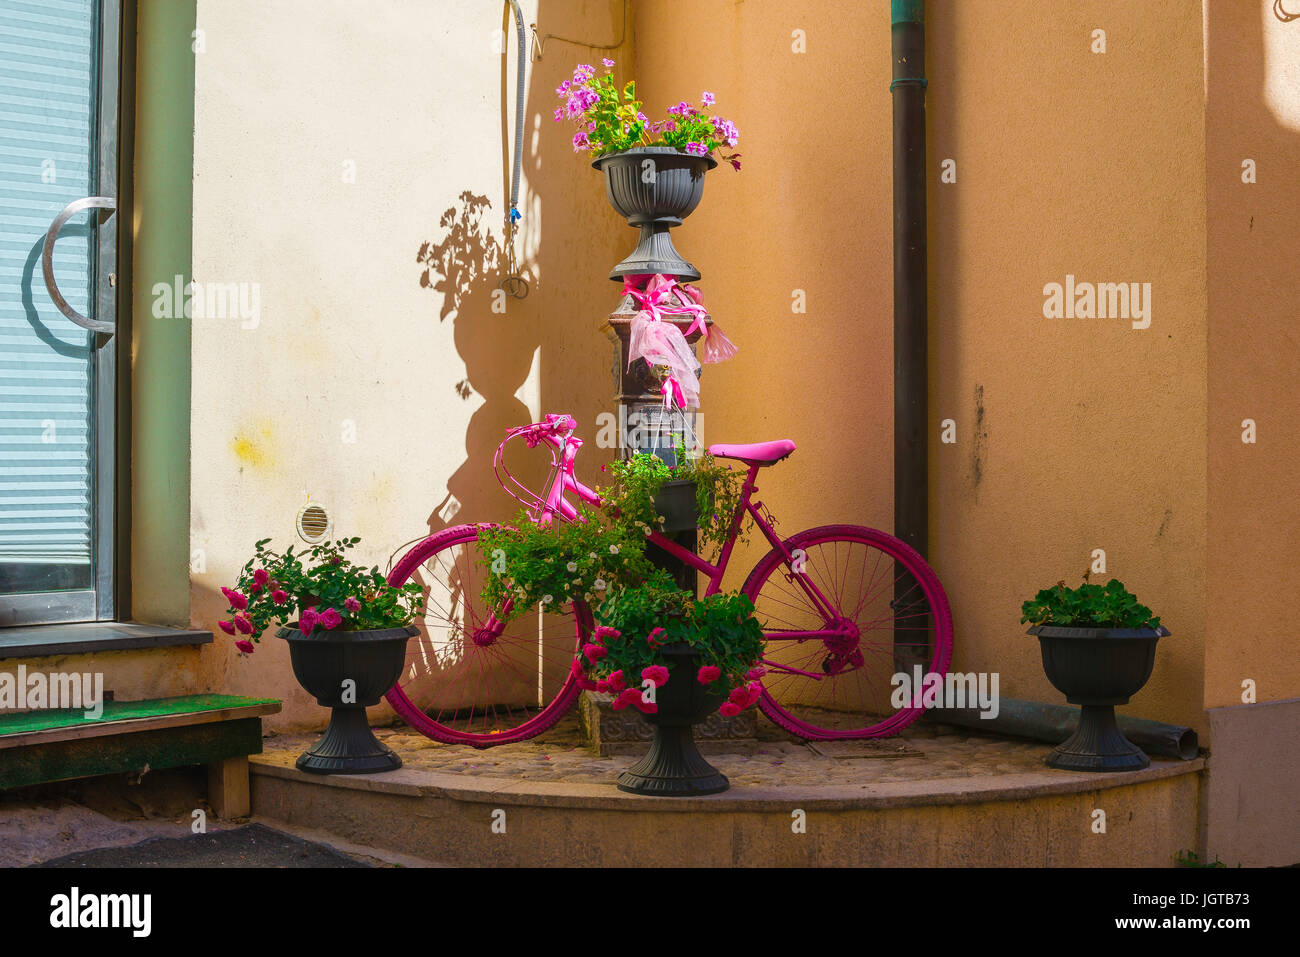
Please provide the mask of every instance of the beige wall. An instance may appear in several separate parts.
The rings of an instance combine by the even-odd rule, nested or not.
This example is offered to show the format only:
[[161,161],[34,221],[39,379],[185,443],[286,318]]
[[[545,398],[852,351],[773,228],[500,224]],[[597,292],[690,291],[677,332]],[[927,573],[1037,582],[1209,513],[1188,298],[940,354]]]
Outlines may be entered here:
[[[1037,0],[932,1],[928,6],[931,300],[931,558],[952,599],[957,630],[955,669],[1000,671],[1004,696],[1060,701],[1043,676],[1036,644],[1018,623],[1020,601],[1062,577],[1077,581],[1095,547],[1106,549],[1108,576],[1119,576],[1162,616],[1176,635],[1161,644],[1153,680],[1130,710],[1143,716],[1203,725],[1200,712],[1205,578],[1205,214],[1200,7],[1191,0],[1146,3],[1096,2],[1054,6],[1048,18]],[[892,272],[890,32],[887,12],[829,0],[789,8],[760,4],[698,4],[689,31],[677,30],[680,6],[667,0],[638,2],[638,72],[647,101],[660,106],[709,88],[741,128],[745,170],[711,173],[704,203],[681,231],[679,247],[701,267],[706,300],[742,352],[704,380],[708,441],[792,437],[801,448],[792,460],[765,474],[764,494],[785,521],[782,532],[834,520],[892,527]],[[1070,273],[1089,281],[1151,281],[1155,308],[1150,329],[1136,330],[1118,320],[1043,318],[1043,286]],[[807,290],[808,315],[791,315],[792,289]],[[956,420],[957,444],[939,444],[939,423]],[[1093,28],[1107,30],[1108,53],[1089,52]],[[939,163],[957,161],[957,183],[939,183]],[[792,52],[794,30],[806,32],[806,54]]]
[[[1282,23],[1271,13],[1272,1],[1214,2],[1207,3],[1207,180],[1209,215],[1209,565],[1205,706],[1214,707],[1243,704],[1243,681],[1254,681],[1259,702],[1300,697],[1300,659],[1290,627],[1289,599],[1300,591],[1300,504],[1295,479],[1300,471],[1300,416],[1295,393],[1300,351],[1296,328],[1296,290],[1300,283],[1300,260],[1296,255],[1296,211],[1300,206],[1296,161],[1300,141],[1300,22]],[[1253,419],[1259,432],[1255,445],[1242,442],[1244,419]],[[1257,183],[1244,184],[1242,163],[1254,159]]]
[[[531,296],[500,315],[490,309],[498,277],[489,250],[501,241],[504,204],[502,99],[507,98],[513,139],[514,83],[498,44],[502,5],[392,0],[363,4],[344,0],[199,0],[198,21],[207,49],[197,56],[194,197],[194,278],[199,281],[258,283],[260,322],[210,318],[194,321],[192,547],[204,550],[206,570],[192,576],[193,623],[211,629],[225,608],[217,588],[232,582],[258,537],[292,541],[294,516],[308,494],[333,512],[337,534],[362,537],[361,558],[384,566],[393,548],[449,523],[508,518],[514,511],[491,479],[491,454],[505,429],[541,411],[573,410],[589,431],[611,392],[608,355],[595,326],[613,306],[613,285],[601,279],[631,235],[608,210],[596,173],[570,151],[567,134],[551,121],[553,89],[582,52],[552,40],[530,74],[520,256],[533,283]],[[324,713],[293,681],[283,643],[269,636],[251,660],[240,660],[224,636],[203,654],[203,681],[214,690],[284,697],[280,726],[319,722]],[[605,2],[549,4],[539,17],[536,0],[523,3],[526,19],[564,37],[617,36],[618,10]],[[458,226],[454,267],[422,284],[421,245],[441,243]],[[491,201],[476,226],[458,198],[465,191]],[[347,161],[355,162],[355,183],[343,181]],[[508,62],[516,57],[512,25]]]

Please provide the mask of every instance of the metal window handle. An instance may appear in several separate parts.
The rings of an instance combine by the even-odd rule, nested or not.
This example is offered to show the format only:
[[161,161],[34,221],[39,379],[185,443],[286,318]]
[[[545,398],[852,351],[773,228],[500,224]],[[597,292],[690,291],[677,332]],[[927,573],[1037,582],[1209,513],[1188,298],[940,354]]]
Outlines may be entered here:
[[57,286],[53,269],[53,253],[55,243],[62,228],[71,217],[86,209],[102,209],[117,210],[115,197],[91,196],[76,200],[64,207],[52,222],[46,234],[42,251],[42,266],[44,281],[51,299],[60,312],[73,323],[90,331],[112,334],[116,324],[112,321],[92,319],[77,312],[66,300]]

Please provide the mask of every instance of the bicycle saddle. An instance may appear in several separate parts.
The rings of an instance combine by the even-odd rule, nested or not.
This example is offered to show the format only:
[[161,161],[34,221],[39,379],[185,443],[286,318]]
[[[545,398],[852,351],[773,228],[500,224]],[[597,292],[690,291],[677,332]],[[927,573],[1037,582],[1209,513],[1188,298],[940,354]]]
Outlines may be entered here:
[[784,439],[752,444],[719,444],[710,446],[707,451],[716,458],[734,459],[749,465],[765,466],[774,464],[789,456],[796,448],[795,442]]

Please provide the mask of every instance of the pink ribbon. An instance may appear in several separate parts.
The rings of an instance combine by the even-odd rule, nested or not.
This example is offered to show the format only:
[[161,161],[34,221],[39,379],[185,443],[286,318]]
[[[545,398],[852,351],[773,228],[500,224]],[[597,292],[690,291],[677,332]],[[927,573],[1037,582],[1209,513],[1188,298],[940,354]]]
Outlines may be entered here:
[[[703,361],[707,363],[719,362],[734,356],[738,350],[715,322],[711,330],[705,322],[707,311],[702,304],[702,292],[692,284],[679,284],[672,276],[639,274],[624,277],[623,294],[629,296],[656,321],[660,321],[666,316],[687,315],[693,318],[684,333],[688,337],[698,329],[705,341]],[[675,291],[679,291],[684,295],[674,298]]]

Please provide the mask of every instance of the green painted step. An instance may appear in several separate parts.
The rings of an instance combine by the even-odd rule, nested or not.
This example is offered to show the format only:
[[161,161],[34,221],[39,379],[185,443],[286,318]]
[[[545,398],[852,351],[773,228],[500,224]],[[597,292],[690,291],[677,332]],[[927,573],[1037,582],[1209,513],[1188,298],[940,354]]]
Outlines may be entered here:
[[102,717],[87,718],[83,709],[41,710],[0,715],[0,735],[40,731],[79,725],[193,713],[265,704],[280,704],[278,699],[249,697],[215,694],[201,694],[170,698],[135,701],[104,701]]

